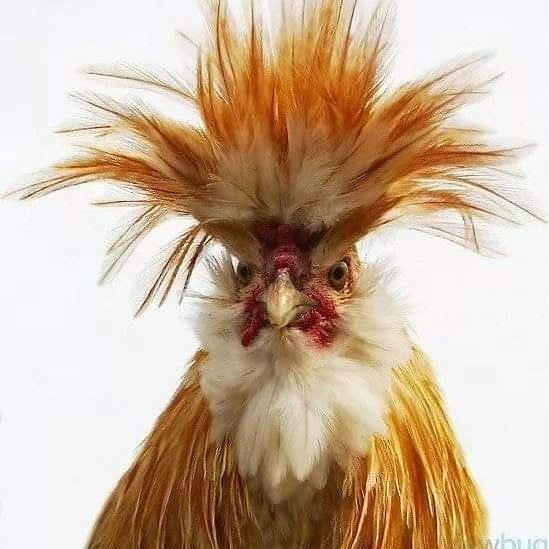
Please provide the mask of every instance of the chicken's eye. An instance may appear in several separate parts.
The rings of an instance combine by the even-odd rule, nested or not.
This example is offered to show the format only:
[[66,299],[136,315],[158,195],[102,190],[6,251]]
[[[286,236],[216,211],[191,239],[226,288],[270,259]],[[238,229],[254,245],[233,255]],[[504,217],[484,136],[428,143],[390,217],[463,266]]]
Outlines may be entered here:
[[254,272],[253,267],[248,264],[241,262],[239,262],[236,268],[236,273],[239,281],[243,286],[248,285],[251,281]]
[[348,279],[349,275],[349,267],[347,261],[341,260],[332,266],[329,272],[328,277],[329,282],[332,287],[337,290],[341,290],[345,285]]

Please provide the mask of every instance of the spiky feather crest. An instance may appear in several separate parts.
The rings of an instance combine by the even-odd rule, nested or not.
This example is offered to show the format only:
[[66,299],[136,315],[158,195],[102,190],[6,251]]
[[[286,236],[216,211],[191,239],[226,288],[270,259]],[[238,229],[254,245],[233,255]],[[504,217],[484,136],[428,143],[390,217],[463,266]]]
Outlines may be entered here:
[[[194,225],[176,239],[164,265],[145,298],[143,307],[159,294],[162,302],[182,272],[187,279],[210,241],[221,241],[233,254],[258,262],[260,250],[252,229],[256,221],[274,220],[304,226],[322,235],[312,260],[318,265],[336,259],[341,250],[382,226],[399,222],[482,252],[478,226],[486,221],[515,222],[530,210],[504,192],[500,167],[514,158],[518,150],[489,146],[484,132],[452,122],[455,112],[482,93],[488,81],[474,83],[472,78],[482,57],[456,61],[443,70],[389,92],[384,84],[392,11],[386,3],[377,7],[366,27],[357,23],[357,2],[349,6],[345,0],[304,3],[298,18],[285,11],[279,28],[270,32],[263,28],[252,6],[243,30],[235,24],[222,0],[216,0],[210,9],[211,45],[200,49],[195,89],[178,79],[137,70],[96,70],[92,73],[152,86],[160,91],[172,93],[198,110],[203,124],[195,127],[175,121],[139,103],[120,103],[101,96],[81,97],[96,120],[92,125],[70,129],[70,134],[93,136],[82,155],[54,165],[50,174],[24,190],[25,199],[91,181],[109,180],[135,195],[131,199],[106,203],[133,206],[139,210],[125,232],[111,245],[108,273],[114,270],[144,236],[173,214],[194,219]],[[453,214],[455,220],[441,219],[439,214]]]

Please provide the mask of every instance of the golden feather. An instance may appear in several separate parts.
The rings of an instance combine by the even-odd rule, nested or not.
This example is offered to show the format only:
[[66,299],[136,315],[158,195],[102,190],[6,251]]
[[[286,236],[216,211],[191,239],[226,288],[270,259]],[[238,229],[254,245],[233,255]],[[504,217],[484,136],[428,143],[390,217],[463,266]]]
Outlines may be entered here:
[[[438,549],[482,548],[486,538],[486,515],[476,487],[466,469],[464,459],[446,414],[430,364],[420,351],[415,350],[409,362],[395,369],[387,436],[375,438],[367,457],[358,459],[349,472],[334,470],[325,488],[312,501],[317,514],[309,520],[290,525],[288,547],[340,549],[433,549],[433,539]],[[135,462],[121,480],[106,504],[91,537],[89,549],[142,549],[233,547],[270,547],[264,532],[264,521],[276,523],[291,514],[283,503],[273,507],[270,501],[243,481],[238,473],[232,444],[226,439],[212,443],[210,438],[211,416],[199,385],[199,371],[207,356],[205,352],[198,352],[179,390],[158,421]]]
[[124,237],[108,250],[112,257],[107,276],[145,235],[170,216],[191,217],[197,224],[173,242],[173,250],[143,302],[145,307],[158,293],[163,301],[178,271],[188,271],[186,280],[212,236],[238,255],[257,256],[258,246],[250,229],[256,221],[275,220],[306,226],[323,234],[314,258],[319,264],[381,227],[397,223],[461,244],[479,252],[490,250],[481,241],[483,225],[493,222],[517,223],[536,212],[507,189],[500,167],[513,160],[520,149],[489,145],[485,132],[453,123],[456,112],[485,92],[488,81],[474,80],[482,56],[450,63],[445,69],[392,90],[385,84],[392,12],[389,3],[379,4],[365,29],[356,22],[357,1],[350,5],[343,0],[303,3],[301,17],[288,17],[286,5],[282,24],[268,33],[254,12],[253,3],[244,29],[237,27],[222,0],[215,1],[210,12],[211,44],[199,49],[195,87],[175,76],[131,67],[111,70],[93,68],[91,74],[144,85],[173,95],[196,109],[203,123],[196,126],[180,123],[140,103],[122,103],[97,95],[77,97],[94,116],[94,124],[64,130],[88,138],[85,154],[56,164],[49,174],[19,193],[24,198],[31,198],[76,185],[105,179],[134,194],[133,199],[105,203],[140,208]]

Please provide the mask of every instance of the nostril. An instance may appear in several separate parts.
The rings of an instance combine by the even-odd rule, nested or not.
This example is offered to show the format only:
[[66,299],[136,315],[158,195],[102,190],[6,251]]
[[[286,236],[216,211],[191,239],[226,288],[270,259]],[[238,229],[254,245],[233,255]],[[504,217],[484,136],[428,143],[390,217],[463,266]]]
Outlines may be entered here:
[[300,271],[296,273],[291,273],[291,278],[292,282],[297,290],[302,291],[304,287],[305,277],[305,273],[302,271]]

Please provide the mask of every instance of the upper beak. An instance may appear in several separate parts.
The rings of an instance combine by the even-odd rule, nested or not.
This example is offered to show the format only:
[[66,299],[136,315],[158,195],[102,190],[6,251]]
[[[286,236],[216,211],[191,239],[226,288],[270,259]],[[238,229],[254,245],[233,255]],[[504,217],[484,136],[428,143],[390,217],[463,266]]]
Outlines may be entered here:
[[272,326],[279,328],[283,328],[289,324],[295,319],[297,315],[310,309],[312,305],[311,301],[302,293],[297,290],[293,284],[288,273],[283,272],[268,287],[264,295],[264,301],[266,305],[266,311],[268,319]]

